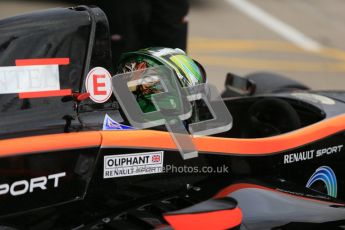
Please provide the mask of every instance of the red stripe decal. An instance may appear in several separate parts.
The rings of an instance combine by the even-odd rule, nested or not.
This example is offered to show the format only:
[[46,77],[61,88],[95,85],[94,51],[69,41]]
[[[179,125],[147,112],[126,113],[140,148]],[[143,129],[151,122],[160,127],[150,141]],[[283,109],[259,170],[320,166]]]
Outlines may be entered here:
[[29,92],[19,93],[19,97],[20,99],[37,98],[50,97],[65,96],[72,95],[72,90],[70,89],[66,89],[62,90],[55,90],[47,91],[33,92]]
[[70,58],[43,58],[41,59],[20,59],[16,60],[16,66],[24,66],[41,65],[69,65],[70,63]]

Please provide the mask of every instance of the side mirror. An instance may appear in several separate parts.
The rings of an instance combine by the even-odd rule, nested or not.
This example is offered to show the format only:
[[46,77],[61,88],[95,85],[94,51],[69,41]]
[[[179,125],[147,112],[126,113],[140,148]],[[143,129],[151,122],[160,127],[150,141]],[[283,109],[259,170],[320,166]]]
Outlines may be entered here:
[[254,94],[256,90],[256,86],[255,82],[249,79],[242,77],[236,75],[228,72],[225,83],[226,90],[230,90],[240,95],[238,96],[247,95],[252,95]]

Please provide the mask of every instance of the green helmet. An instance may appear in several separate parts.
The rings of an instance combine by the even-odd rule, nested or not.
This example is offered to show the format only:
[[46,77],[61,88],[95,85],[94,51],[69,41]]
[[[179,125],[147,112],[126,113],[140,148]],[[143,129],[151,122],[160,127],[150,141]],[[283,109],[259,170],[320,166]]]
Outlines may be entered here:
[[[125,53],[120,58],[118,66],[118,73],[124,73],[163,65],[171,69],[179,81],[182,87],[188,87],[207,82],[206,81],[206,75],[202,66],[197,62],[186,55],[185,52],[179,49],[163,48],[148,48],[133,52]],[[139,86],[134,90],[137,97],[137,100],[143,112],[148,112],[155,111],[155,108],[151,100],[151,95],[160,92],[159,86],[153,83],[154,84],[143,85]]]

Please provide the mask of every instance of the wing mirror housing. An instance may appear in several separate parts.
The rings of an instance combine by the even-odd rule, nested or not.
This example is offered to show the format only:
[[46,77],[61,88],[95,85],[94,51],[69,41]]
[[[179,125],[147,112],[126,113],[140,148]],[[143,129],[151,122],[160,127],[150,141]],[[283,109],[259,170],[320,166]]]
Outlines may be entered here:
[[232,73],[228,73],[226,77],[225,85],[226,91],[231,91],[239,96],[253,95],[254,94],[256,90],[256,86],[255,82],[250,79],[239,76]]

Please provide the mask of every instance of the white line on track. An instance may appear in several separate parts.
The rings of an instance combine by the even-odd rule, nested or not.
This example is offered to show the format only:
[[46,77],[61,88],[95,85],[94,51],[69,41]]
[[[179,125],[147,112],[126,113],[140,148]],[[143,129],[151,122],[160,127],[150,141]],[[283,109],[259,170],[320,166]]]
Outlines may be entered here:
[[252,3],[246,0],[225,0],[234,7],[241,11],[278,34],[305,50],[310,51],[317,52],[321,50],[322,46],[318,43],[297,30],[289,25],[271,15]]

